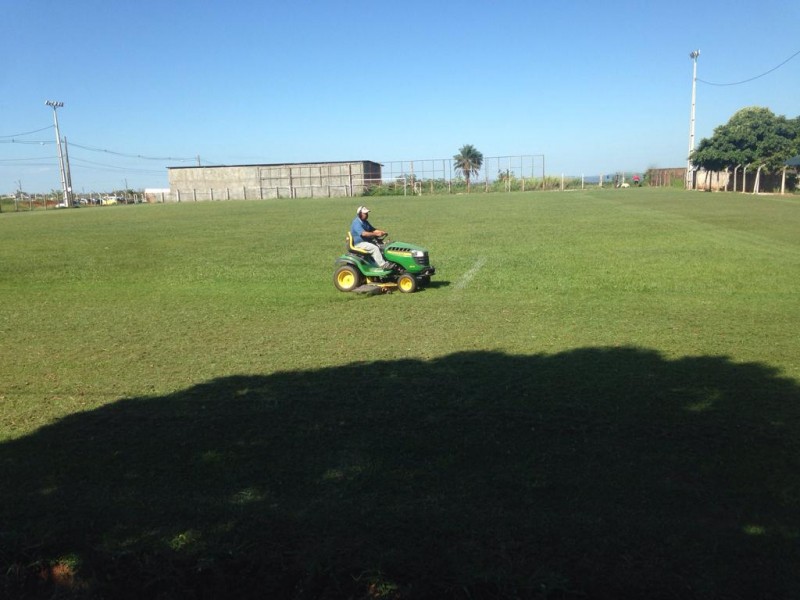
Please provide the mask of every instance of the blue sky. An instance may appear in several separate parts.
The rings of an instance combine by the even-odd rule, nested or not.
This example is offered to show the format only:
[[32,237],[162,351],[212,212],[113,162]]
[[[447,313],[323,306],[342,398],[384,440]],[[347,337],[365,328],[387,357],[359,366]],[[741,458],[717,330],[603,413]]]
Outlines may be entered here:
[[[58,112],[61,134],[68,139],[74,189],[77,193],[121,188],[167,187],[166,167],[197,164],[238,164],[354,160],[392,161],[449,158],[468,142],[488,156],[545,154],[547,174],[582,175],[685,165],[688,146],[692,69],[689,52],[699,48],[698,78],[713,83],[734,83],[765,73],[800,50],[800,3],[788,0],[675,2],[512,0],[495,2],[415,0],[405,2],[298,0],[292,2],[172,0],[0,0],[5,33],[0,67],[0,195],[22,188],[32,193],[60,189],[52,110],[44,104],[49,99],[65,102]],[[800,116],[800,55],[773,72],[750,83],[723,87],[697,83],[697,142],[745,106],[765,106],[788,117]]]

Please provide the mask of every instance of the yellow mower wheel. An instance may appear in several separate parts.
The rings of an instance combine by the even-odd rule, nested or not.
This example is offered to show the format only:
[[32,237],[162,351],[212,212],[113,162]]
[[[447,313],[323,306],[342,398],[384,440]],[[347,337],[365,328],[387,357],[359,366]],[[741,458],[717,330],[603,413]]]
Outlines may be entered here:
[[417,290],[417,281],[415,277],[411,275],[407,274],[403,274],[398,278],[397,283],[398,288],[401,292],[406,293],[411,293]]
[[363,278],[361,273],[355,268],[346,264],[336,270],[333,278],[335,287],[341,291],[348,292],[353,290],[361,285]]

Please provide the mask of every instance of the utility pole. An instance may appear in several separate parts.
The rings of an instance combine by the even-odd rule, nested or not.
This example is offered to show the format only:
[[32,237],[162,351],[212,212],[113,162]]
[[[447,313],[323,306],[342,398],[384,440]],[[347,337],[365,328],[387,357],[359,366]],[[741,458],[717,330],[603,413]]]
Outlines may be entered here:
[[65,176],[67,185],[67,189],[71,207],[74,201],[73,199],[71,173],[68,151],[68,145],[66,135],[63,140],[65,172]]
[[689,140],[689,151],[687,161],[687,168],[685,184],[686,189],[693,189],[693,165],[691,159],[691,154],[695,148],[695,119],[696,97],[697,67],[697,60],[700,54],[700,50],[693,50],[689,56],[693,62],[692,94],[691,99],[690,125]]
[[67,175],[65,167],[64,158],[62,150],[60,133],[57,116],[57,109],[64,106],[63,102],[48,100],[45,104],[53,109],[56,138],[59,162],[63,196],[63,202],[67,207],[71,206],[69,192],[67,182]]

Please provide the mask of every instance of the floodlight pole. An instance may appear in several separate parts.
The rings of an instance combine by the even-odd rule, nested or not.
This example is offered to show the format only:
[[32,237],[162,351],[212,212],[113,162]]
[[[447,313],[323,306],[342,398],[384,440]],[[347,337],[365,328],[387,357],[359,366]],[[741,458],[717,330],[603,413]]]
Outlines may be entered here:
[[693,62],[692,94],[691,99],[690,127],[689,136],[689,150],[687,162],[687,168],[685,184],[687,189],[693,189],[693,167],[691,155],[695,148],[695,120],[696,98],[697,66],[697,60],[700,54],[700,50],[694,50],[689,55]]
[[57,116],[57,109],[64,106],[63,102],[48,100],[45,104],[53,109],[56,138],[58,155],[64,203],[67,207],[71,206],[69,189],[67,182],[67,175],[65,167],[64,158],[61,143],[60,133]]

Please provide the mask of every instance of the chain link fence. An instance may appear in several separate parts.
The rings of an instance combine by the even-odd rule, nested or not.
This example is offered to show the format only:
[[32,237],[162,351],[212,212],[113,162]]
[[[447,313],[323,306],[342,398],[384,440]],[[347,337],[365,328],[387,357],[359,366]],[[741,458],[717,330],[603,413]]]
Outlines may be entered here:
[[[253,165],[249,167],[224,167],[232,170],[257,169],[255,177],[233,177],[226,180],[199,181],[190,180],[172,188],[150,189],[124,197],[105,195],[91,195],[75,198],[75,206],[100,206],[114,204],[187,202],[332,197],[522,192],[535,190],[560,191],[638,186],[670,186],[681,181],[681,169],[651,169],[644,173],[592,173],[547,175],[545,154],[485,157],[479,169],[469,175],[457,169],[455,158],[345,163],[322,163],[290,165]],[[58,193],[3,199],[0,203],[0,212],[57,209],[61,202]],[[199,171],[220,167],[197,167]]]
[[[249,200],[257,199],[375,196],[512,192],[542,190],[569,190],[620,186],[624,184],[627,175],[619,173],[610,174],[546,175],[545,154],[484,157],[480,168],[468,174],[458,169],[454,158],[372,162],[363,160],[364,168],[358,163],[325,163],[239,167],[225,167],[239,173],[224,183],[219,179],[213,180],[208,172],[192,173],[193,168],[183,168],[185,176],[180,184],[168,190],[145,190],[145,201],[150,203]],[[254,169],[258,169],[257,177],[247,176]],[[186,186],[187,181],[197,182],[197,185]],[[213,169],[216,167],[197,167],[197,169]],[[635,184],[643,183],[637,179]]]
[[[54,210],[66,208],[61,192],[54,192],[49,194],[33,194],[19,193],[13,196],[0,198],[0,213],[13,212],[26,212],[44,210]],[[123,195],[98,195],[74,196],[71,200],[71,208],[76,208],[96,206],[108,206],[122,204],[137,204],[145,202],[145,193],[130,192]]]

